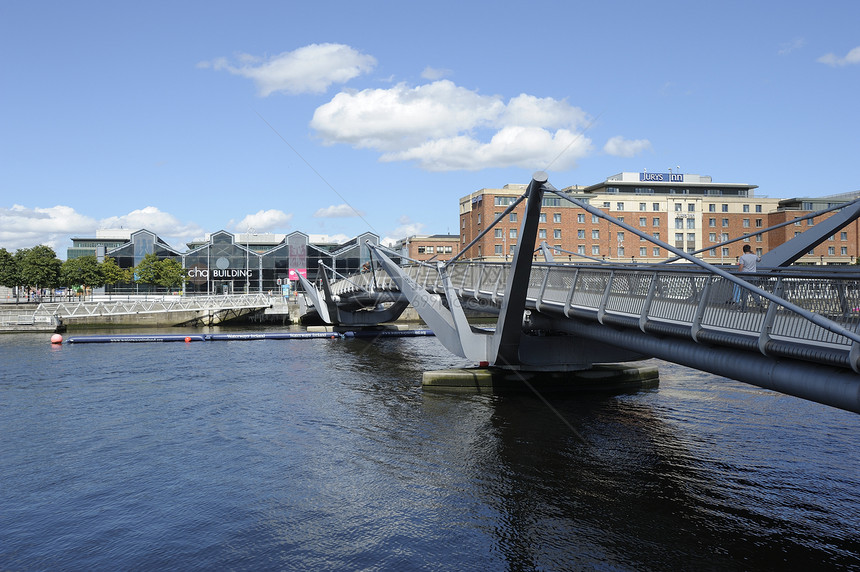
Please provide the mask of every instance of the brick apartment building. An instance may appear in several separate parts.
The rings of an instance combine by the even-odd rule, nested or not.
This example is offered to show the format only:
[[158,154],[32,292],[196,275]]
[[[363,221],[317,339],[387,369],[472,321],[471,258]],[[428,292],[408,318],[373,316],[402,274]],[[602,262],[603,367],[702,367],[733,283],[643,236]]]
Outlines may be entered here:
[[[762,253],[783,243],[810,226],[828,217],[830,213],[765,233],[755,234],[760,230],[857,198],[860,193],[817,198],[785,199],[754,196],[755,184],[714,183],[710,177],[691,173],[619,173],[595,185],[567,187],[564,191],[651,236],[712,263],[735,264],[744,243],[749,243],[755,252]],[[556,249],[556,259],[584,260],[588,257],[617,262],[658,262],[673,256],[666,249],[587,211],[554,194],[544,194],[537,243],[545,242]],[[525,191],[527,185],[511,184],[499,189],[482,189],[460,199],[460,241],[463,246],[470,243]],[[504,261],[516,244],[525,205],[521,203],[468,250],[465,257]],[[858,225],[855,221],[804,256],[797,264],[853,264],[858,254]],[[744,241],[725,246],[719,243],[750,234]]]

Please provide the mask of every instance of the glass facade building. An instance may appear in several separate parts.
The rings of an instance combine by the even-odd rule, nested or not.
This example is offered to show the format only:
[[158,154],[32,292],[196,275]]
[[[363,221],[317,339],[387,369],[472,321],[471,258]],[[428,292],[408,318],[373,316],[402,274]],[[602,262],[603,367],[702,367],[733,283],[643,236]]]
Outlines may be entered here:
[[312,244],[307,234],[296,232],[286,235],[278,244],[261,249],[259,244],[237,242],[235,235],[223,230],[210,235],[206,241],[195,242],[189,252],[181,253],[165,243],[150,231],[140,230],[131,234],[128,242],[106,252],[106,256],[114,259],[121,268],[132,268],[138,265],[145,255],[152,253],[160,259],[170,258],[180,262],[187,276],[184,293],[219,294],[274,292],[295,288],[299,274],[313,281],[317,280],[321,264],[332,271],[344,275],[359,272],[363,265],[372,259],[367,243],[379,244],[379,237],[372,233],[365,233],[342,244]]

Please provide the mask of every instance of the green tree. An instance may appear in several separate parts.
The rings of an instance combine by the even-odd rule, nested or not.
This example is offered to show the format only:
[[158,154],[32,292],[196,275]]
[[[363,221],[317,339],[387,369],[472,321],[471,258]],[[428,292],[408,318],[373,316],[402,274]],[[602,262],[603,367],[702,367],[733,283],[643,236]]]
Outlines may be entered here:
[[132,270],[120,268],[113,258],[106,258],[100,265],[100,269],[105,285],[114,286],[118,283],[126,283],[134,281],[133,280]]
[[134,278],[137,283],[150,286],[154,286],[158,284],[158,270],[159,260],[156,254],[150,253],[151,254],[146,254],[139,264],[134,269]]
[[[21,279],[17,260],[15,256],[4,248],[0,248],[0,285],[10,288],[14,288],[21,285]],[[16,290],[16,302],[17,304],[19,290]]]
[[165,287],[169,292],[171,288],[181,286],[186,280],[185,271],[180,263],[174,259],[167,259],[160,260],[156,266],[157,274],[156,280],[158,285]]
[[92,288],[100,286],[104,284],[104,280],[99,263],[94,255],[90,255],[66,260],[61,266],[60,277],[62,285],[67,287],[82,286],[86,288]]
[[23,249],[16,252],[20,271],[22,284],[29,287],[44,288],[56,288],[60,283],[60,270],[62,263],[57,257],[53,249],[45,245],[41,245],[28,249]]

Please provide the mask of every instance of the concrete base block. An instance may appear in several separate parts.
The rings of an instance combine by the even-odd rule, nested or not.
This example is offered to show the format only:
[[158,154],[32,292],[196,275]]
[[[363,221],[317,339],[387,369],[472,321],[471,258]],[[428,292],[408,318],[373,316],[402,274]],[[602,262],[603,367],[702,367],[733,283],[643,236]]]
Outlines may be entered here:
[[554,372],[510,370],[492,367],[439,370],[424,372],[422,384],[426,390],[455,391],[486,393],[509,391],[531,391],[529,385],[542,392],[624,392],[659,386],[659,374],[656,367],[618,364],[599,364],[588,370],[568,372]]

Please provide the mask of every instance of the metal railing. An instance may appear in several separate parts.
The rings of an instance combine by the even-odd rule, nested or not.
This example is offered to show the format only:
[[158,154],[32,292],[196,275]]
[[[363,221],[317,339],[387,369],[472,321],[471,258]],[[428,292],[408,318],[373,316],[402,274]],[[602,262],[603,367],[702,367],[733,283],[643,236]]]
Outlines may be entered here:
[[145,297],[141,299],[111,300],[100,300],[88,302],[57,302],[40,304],[34,313],[36,315],[55,315],[61,318],[137,314],[183,311],[216,311],[235,310],[268,307],[271,303],[269,295],[260,293],[254,294],[185,296],[167,296]]
[[[805,275],[797,271],[771,272],[740,276],[756,287],[784,302],[787,306],[764,297],[752,290],[700,269],[677,265],[647,266],[541,264],[532,267],[527,298],[529,307],[545,313],[566,317],[590,318],[603,322],[618,320],[634,321],[642,331],[685,330],[696,341],[713,341],[718,334],[747,339],[762,349],[767,342],[777,341],[822,349],[850,350],[856,344],[852,334],[860,329],[860,278],[855,274]],[[503,299],[509,264],[488,262],[458,262],[447,268],[454,290],[462,298],[472,298],[499,305]],[[342,297],[358,291],[397,290],[393,280],[381,271],[358,274],[332,284],[333,293]],[[429,292],[444,293],[437,269],[427,265],[411,265],[403,269],[409,277]],[[838,333],[842,327],[849,335]]]

